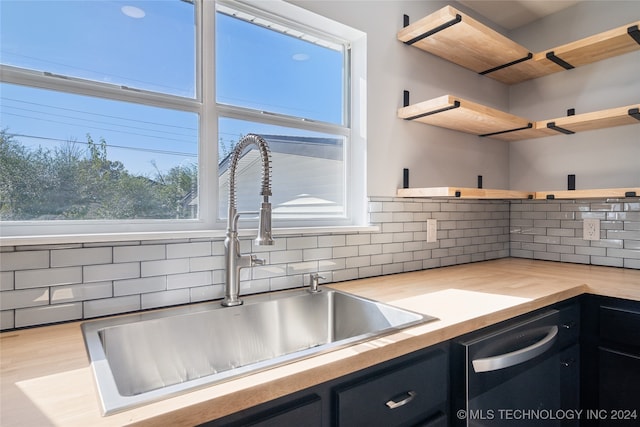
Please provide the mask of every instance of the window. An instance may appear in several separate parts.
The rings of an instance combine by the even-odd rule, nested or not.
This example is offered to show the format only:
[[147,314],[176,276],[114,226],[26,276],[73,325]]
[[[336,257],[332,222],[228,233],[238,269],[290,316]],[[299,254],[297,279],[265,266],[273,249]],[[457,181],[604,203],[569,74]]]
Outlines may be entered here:
[[[226,158],[235,142],[246,133],[260,133],[270,144],[273,154],[274,223],[276,227],[289,226],[361,224],[364,217],[365,35],[285,2],[173,0],[150,0],[74,2],[54,0],[37,2],[2,1],[0,45],[0,224],[3,236],[223,229],[226,212]],[[251,174],[261,172],[251,164],[252,153],[243,156],[238,188],[240,209],[255,210],[258,180],[252,185]]]

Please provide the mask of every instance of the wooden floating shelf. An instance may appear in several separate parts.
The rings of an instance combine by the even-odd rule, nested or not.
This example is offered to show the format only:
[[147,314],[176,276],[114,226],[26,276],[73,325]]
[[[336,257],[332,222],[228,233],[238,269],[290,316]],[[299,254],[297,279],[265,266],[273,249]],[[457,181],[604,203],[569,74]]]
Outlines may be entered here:
[[640,197],[640,187],[638,188],[619,188],[597,189],[573,190],[551,191],[535,192],[535,199],[573,199],[596,198],[615,198],[636,197]]
[[423,123],[447,128],[477,135],[488,136],[497,132],[508,130],[529,128],[534,125],[523,118],[450,95],[445,95],[437,98],[401,108],[398,112],[398,116],[406,120],[414,120]]
[[400,41],[436,55],[471,70],[507,84],[513,84],[588,64],[634,51],[640,50],[640,40],[639,21],[560,46],[533,54],[526,48],[450,6],[447,6],[409,25],[405,16],[405,28],[398,32],[397,37]]
[[[484,137],[488,137],[505,141],[513,141],[580,132],[630,124],[640,124],[640,104],[636,104],[599,111],[567,116],[555,119],[532,122],[526,119],[450,95],[445,95],[437,98],[400,108],[397,113],[400,118],[460,131]],[[405,102],[409,94],[405,91]]]
[[535,192],[516,191],[512,190],[486,189],[455,187],[431,187],[429,188],[417,188],[397,189],[397,197],[451,197],[465,199],[531,199],[535,197]]
[[472,199],[534,199],[538,200],[561,199],[611,198],[640,197],[640,187],[596,189],[531,192],[510,190],[488,189],[469,188],[459,187],[430,187],[428,188],[405,188],[397,190],[397,197],[418,198],[449,198]]
[[396,36],[399,40],[479,73],[528,56],[530,52],[524,47],[450,6],[447,6],[402,29]]

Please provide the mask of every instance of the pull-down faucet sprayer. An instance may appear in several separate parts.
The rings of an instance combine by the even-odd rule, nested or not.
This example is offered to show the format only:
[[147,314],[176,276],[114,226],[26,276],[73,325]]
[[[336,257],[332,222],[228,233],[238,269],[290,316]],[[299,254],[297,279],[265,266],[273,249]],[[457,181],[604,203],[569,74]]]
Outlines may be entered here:
[[238,220],[240,215],[250,213],[255,214],[255,212],[238,212],[236,205],[236,171],[238,163],[243,152],[248,146],[255,145],[258,149],[261,157],[262,171],[262,182],[261,189],[262,201],[259,213],[258,235],[255,240],[256,245],[273,245],[273,240],[271,234],[271,204],[268,199],[271,194],[271,155],[267,142],[260,136],[253,134],[248,134],[238,142],[231,155],[229,171],[229,200],[226,237],[224,242],[225,248],[225,297],[221,304],[227,307],[241,305],[243,300],[239,299],[240,277],[240,268],[264,264],[264,260],[257,259],[255,255],[241,255],[240,250],[240,244],[238,238]]

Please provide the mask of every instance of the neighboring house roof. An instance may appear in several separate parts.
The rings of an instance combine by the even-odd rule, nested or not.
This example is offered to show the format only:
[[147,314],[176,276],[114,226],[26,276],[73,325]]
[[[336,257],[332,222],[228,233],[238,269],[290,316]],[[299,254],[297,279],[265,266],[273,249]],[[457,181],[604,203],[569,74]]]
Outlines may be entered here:
[[[292,154],[301,156],[321,158],[342,161],[343,157],[343,140],[339,138],[330,138],[312,137],[281,135],[274,135],[262,134],[261,136],[266,140],[272,153]],[[229,166],[231,154],[229,154],[219,162],[219,176],[223,175]],[[255,147],[251,146],[242,154],[241,158],[245,157],[248,153],[256,151]]]

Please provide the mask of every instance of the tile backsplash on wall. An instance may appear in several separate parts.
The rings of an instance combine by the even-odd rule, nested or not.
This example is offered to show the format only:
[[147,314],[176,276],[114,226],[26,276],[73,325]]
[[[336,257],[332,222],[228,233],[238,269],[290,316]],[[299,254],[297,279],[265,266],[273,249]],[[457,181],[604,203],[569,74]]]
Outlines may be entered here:
[[[1,328],[7,329],[89,318],[154,308],[223,298],[224,254],[223,238],[90,244],[2,247],[0,254],[0,292]],[[327,283],[505,257],[509,255],[509,203],[504,201],[480,201],[374,198],[369,201],[370,222],[380,229],[375,232],[277,236],[275,244],[269,247],[253,247],[250,239],[241,239],[241,248],[244,253],[251,252],[266,260],[266,265],[241,270],[241,295],[300,287],[308,283],[308,273],[320,272]],[[438,242],[426,243],[426,219],[438,219]]]
[[[511,202],[510,226],[511,256],[536,259],[640,269],[640,197],[619,199],[549,200],[540,201],[526,200]],[[583,220],[589,218],[600,220],[600,240],[583,240]]]
[[[328,283],[507,257],[517,257],[640,269],[640,198],[578,201],[530,201],[375,198],[369,200],[370,223],[379,227],[377,232],[337,233],[278,236],[273,247],[254,247],[249,238],[241,240],[242,252],[252,252],[266,260],[266,265],[241,270],[241,295],[301,287],[309,283],[308,273],[320,272]],[[62,245],[0,247],[0,327],[8,329],[90,318],[223,298],[224,248],[222,238]],[[582,221],[585,217],[601,219],[601,239],[597,241],[582,240]],[[427,243],[426,219],[437,219],[438,239],[436,243]]]

